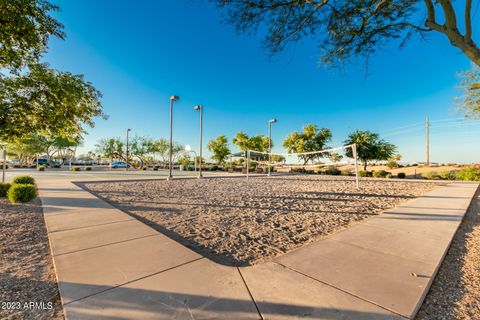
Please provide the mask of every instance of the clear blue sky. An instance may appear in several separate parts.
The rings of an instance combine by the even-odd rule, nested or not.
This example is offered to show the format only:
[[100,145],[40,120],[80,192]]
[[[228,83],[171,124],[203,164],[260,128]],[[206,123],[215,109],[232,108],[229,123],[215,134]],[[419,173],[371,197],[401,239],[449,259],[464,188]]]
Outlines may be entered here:
[[[249,134],[267,134],[267,121],[274,116],[278,120],[273,129],[274,150],[282,151],[281,142],[290,132],[310,123],[329,128],[334,132],[332,146],[340,145],[352,129],[367,129],[381,134],[386,139],[396,144],[405,161],[424,161],[424,132],[420,124],[419,130],[393,129],[423,122],[427,113],[432,121],[463,117],[457,111],[453,100],[458,94],[456,72],[469,68],[469,61],[439,35],[432,34],[427,42],[414,37],[405,48],[400,50],[397,43],[393,43],[370,59],[367,70],[364,61],[357,61],[339,68],[329,69],[319,65],[317,44],[307,39],[270,59],[261,46],[262,35],[237,34],[232,26],[222,23],[222,12],[206,1],[195,0],[129,1],[83,1],[56,1],[63,11],[54,14],[65,25],[66,41],[52,40],[45,60],[58,69],[84,74],[103,94],[104,111],[111,117],[106,121],[98,120],[87,136],[81,152],[92,150],[96,141],[103,137],[124,136],[125,128],[130,127],[134,134],[155,137],[169,137],[169,96],[174,94],[182,96],[174,111],[174,140],[198,150],[198,114],[192,109],[195,104],[204,104],[204,142],[224,133],[229,139],[242,130]],[[453,125],[449,122],[436,122],[431,131],[431,162],[478,162],[480,158],[478,143],[480,124]],[[472,25],[480,23],[480,13]]]

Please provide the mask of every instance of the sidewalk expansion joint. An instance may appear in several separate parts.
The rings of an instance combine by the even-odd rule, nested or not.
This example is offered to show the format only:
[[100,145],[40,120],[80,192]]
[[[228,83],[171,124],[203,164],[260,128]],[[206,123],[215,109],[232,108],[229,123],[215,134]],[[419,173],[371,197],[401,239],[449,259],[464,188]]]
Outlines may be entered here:
[[113,286],[108,288],[94,293],[68,302],[63,304],[65,306],[91,297],[111,290],[130,284],[162,273],[178,268],[205,258],[206,257],[200,257],[172,267],[156,272],[137,278],[118,285]]
[[70,254],[86,251],[103,247],[107,247],[107,246],[119,244],[128,242],[142,239],[152,237],[161,236],[161,234],[153,234],[149,235],[133,238],[120,241],[113,242],[101,245],[99,245],[87,248],[62,253],[58,254],[54,254],[53,257],[57,257]]
[[409,319],[409,317],[401,314],[397,312],[386,307],[371,301],[350,292],[328,283],[315,278],[304,273],[289,267],[278,262],[273,262],[285,268],[302,275],[308,278],[328,286],[332,288],[354,297],[370,304],[372,304],[376,306],[392,313],[406,319]]
[[94,227],[108,225],[123,222],[134,220],[136,219],[134,218],[130,218],[128,219],[122,220],[110,222],[98,224],[86,226],[74,228],[64,229],[60,230],[50,231],[47,233],[54,233],[66,231],[70,231],[82,229],[90,228]]
[[246,282],[246,281],[243,276],[241,272],[240,268],[236,267],[237,271],[238,271],[241,278],[244,284],[249,295],[252,300],[257,311],[259,316],[260,316],[260,320],[264,320],[263,315],[262,315],[260,310]]

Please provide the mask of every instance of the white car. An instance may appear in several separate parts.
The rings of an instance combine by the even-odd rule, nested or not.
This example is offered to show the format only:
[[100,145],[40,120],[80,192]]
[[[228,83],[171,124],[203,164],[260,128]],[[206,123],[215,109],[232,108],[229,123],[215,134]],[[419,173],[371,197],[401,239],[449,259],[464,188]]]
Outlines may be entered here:
[[114,168],[127,168],[127,165],[129,169],[131,166],[125,162],[119,161],[114,161],[116,162],[112,162],[111,167]]

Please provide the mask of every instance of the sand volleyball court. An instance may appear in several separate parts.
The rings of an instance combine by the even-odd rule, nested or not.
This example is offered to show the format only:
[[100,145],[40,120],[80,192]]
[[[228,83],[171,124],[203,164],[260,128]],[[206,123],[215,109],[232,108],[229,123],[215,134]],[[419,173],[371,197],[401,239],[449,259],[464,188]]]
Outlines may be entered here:
[[239,266],[255,264],[266,261],[380,213],[384,210],[421,195],[438,185],[440,183],[403,180],[375,179],[362,179],[359,190],[355,185],[354,178],[337,176],[286,175],[270,177],[254,177],[247,179],[243,177],[192,179],[177,179],[171,180],[86,183],[81,186],[117,207],[179,242],[218,263]]

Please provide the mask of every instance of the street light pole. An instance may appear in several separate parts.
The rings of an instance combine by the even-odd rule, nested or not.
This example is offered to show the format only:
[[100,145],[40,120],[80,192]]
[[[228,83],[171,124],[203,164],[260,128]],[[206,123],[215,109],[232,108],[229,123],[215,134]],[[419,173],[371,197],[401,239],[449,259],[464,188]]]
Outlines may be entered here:
[[202,105],[198,105],[194,107],[194,110],[198,110],[200,113],[200,140],[199,145],[200,143],[200,148],[199,155],[200,153],[199,160],[199,173],[198,178],[202,178],[202,153],[202,143],[203,129],[202,131],[203,125],[203,107]]
[[271,176],[271,142],[271,131],[272,123],[278,122],[277,121],[276,119],[272,119],[268,121],[269,125],[269,154],[268,171],[268,176]]
[[173,165],[173,115],[173,101],[177,101],[181,98],[178,96],[171,96],[170,99],[170,136],[169,155],[169,173],[168,180],[171,180],[173,177],[172,173]]
[[129,132],[132,130],[129,128],[127,128],[126,133],[126,164],[125,171],[128,171],[128,167],[129,161],[128,162],[129,156]]

